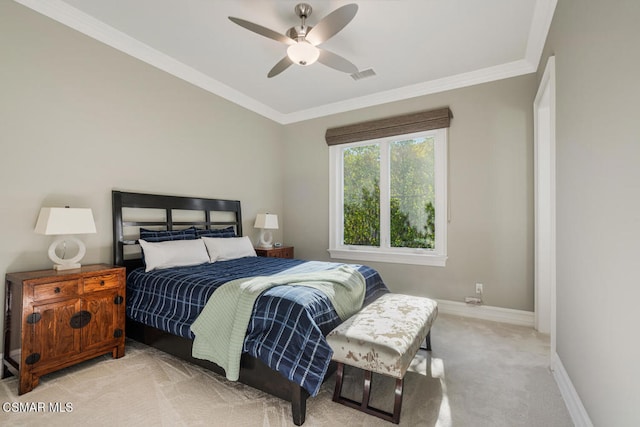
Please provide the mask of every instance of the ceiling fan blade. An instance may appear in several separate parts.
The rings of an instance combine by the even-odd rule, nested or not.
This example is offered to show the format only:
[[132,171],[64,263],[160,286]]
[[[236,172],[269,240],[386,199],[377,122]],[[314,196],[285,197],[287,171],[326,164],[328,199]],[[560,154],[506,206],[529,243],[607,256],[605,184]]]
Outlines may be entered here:
[[320,55],[317,61],[329,67],[346,73],[352,74],[358,72],[358,68],[352,63],[346,59],[341,56],[327,50],[320,49]]
[[272,77],[276,76],[285,70],[291,65],[294,63],[288,58],[290,57],[286,56],[281,60],[270,70],[268,74],[268,78],[272,78]]
[[344,28],[356,15],[358,8],[357,4],[348,4],[337,9],[325,17],[312,28],[306,36],[306,40],[316,46],[324,42]]
[[231,21],[242,27],[265,37],[287,44],[293,44],[296,42],[294,40],[284,35],[257,24],[251,22],[246,20],[234,17],[228,17]]

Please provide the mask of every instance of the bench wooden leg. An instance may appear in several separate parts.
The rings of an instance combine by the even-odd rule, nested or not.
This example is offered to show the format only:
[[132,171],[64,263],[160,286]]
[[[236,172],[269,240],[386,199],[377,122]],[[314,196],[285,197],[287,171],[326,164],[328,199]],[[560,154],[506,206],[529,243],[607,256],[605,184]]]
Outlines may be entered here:
[[429,332],[425,338],[426,347],[420,347],[420,349],[428,351],[432,351],[430,335],[430,330]]
[[364,370],[363,396],[361,403],[341,396],[342,387],[344,379],[344,363],[338,363],[336,375],[336,382],[333,397],[333,401],[369,414],[394,423],[399,424],[402,405],[403,393],[403,378],[396,379],[394,406],[393,413],[389,413],[370,406],[369,403],[371,392],[372,372]]
[[395,424],[399,424],[401,411],[402,407],[403,393],[403,379],[401,378],[396,380],[395,398],[394,407],[394,411],[392,416],[392,420]]
[[372,372],[367,370],[368,371],[364,371],[363,392],[363,396],[361,404],[361,408],[364,410],[369,407],[369,403],[371,388]]
[[342,363],[337,363],[336,380],[333,397],[333,401],[338,402],[340,401],[341,397],[341,393],[343,381],[344,369],[344,364]]

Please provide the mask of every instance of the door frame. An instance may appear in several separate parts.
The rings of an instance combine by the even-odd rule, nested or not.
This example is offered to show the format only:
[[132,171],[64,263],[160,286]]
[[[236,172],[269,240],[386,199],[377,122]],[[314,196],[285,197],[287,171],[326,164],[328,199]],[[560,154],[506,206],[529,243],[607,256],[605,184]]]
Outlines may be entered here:
[[539,331],[550,335],[551,356],[556,353],[556,132],[555,57],[551,55],[548,59],[534,102],[534,199],[535,237],[534,262],[535,328]]

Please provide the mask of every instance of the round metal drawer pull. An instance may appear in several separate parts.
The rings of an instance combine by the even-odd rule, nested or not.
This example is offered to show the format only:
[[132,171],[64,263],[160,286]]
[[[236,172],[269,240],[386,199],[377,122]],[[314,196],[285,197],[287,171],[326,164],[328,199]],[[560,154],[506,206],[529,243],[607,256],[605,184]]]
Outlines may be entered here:
[[60,287],[56,287],[54,290],[54,294],[55,292],[56,294],[61,292],[61,291]]

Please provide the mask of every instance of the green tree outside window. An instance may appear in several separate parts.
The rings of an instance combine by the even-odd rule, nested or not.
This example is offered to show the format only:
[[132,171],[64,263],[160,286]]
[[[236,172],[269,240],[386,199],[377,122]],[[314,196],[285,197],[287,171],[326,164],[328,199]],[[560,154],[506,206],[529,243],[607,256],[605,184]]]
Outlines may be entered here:
[[[435,248],[434,152],[434,138],[418,138],[392,142],[389,146],[388,156],[390,165],[389,189],[390,247],[420,248],[431,249]],[[343,194],[344,200],[344,230],[343,237],[345,245],[380,246],[380,144],[373,144],[345,149],[343,154],[344,170]]]

